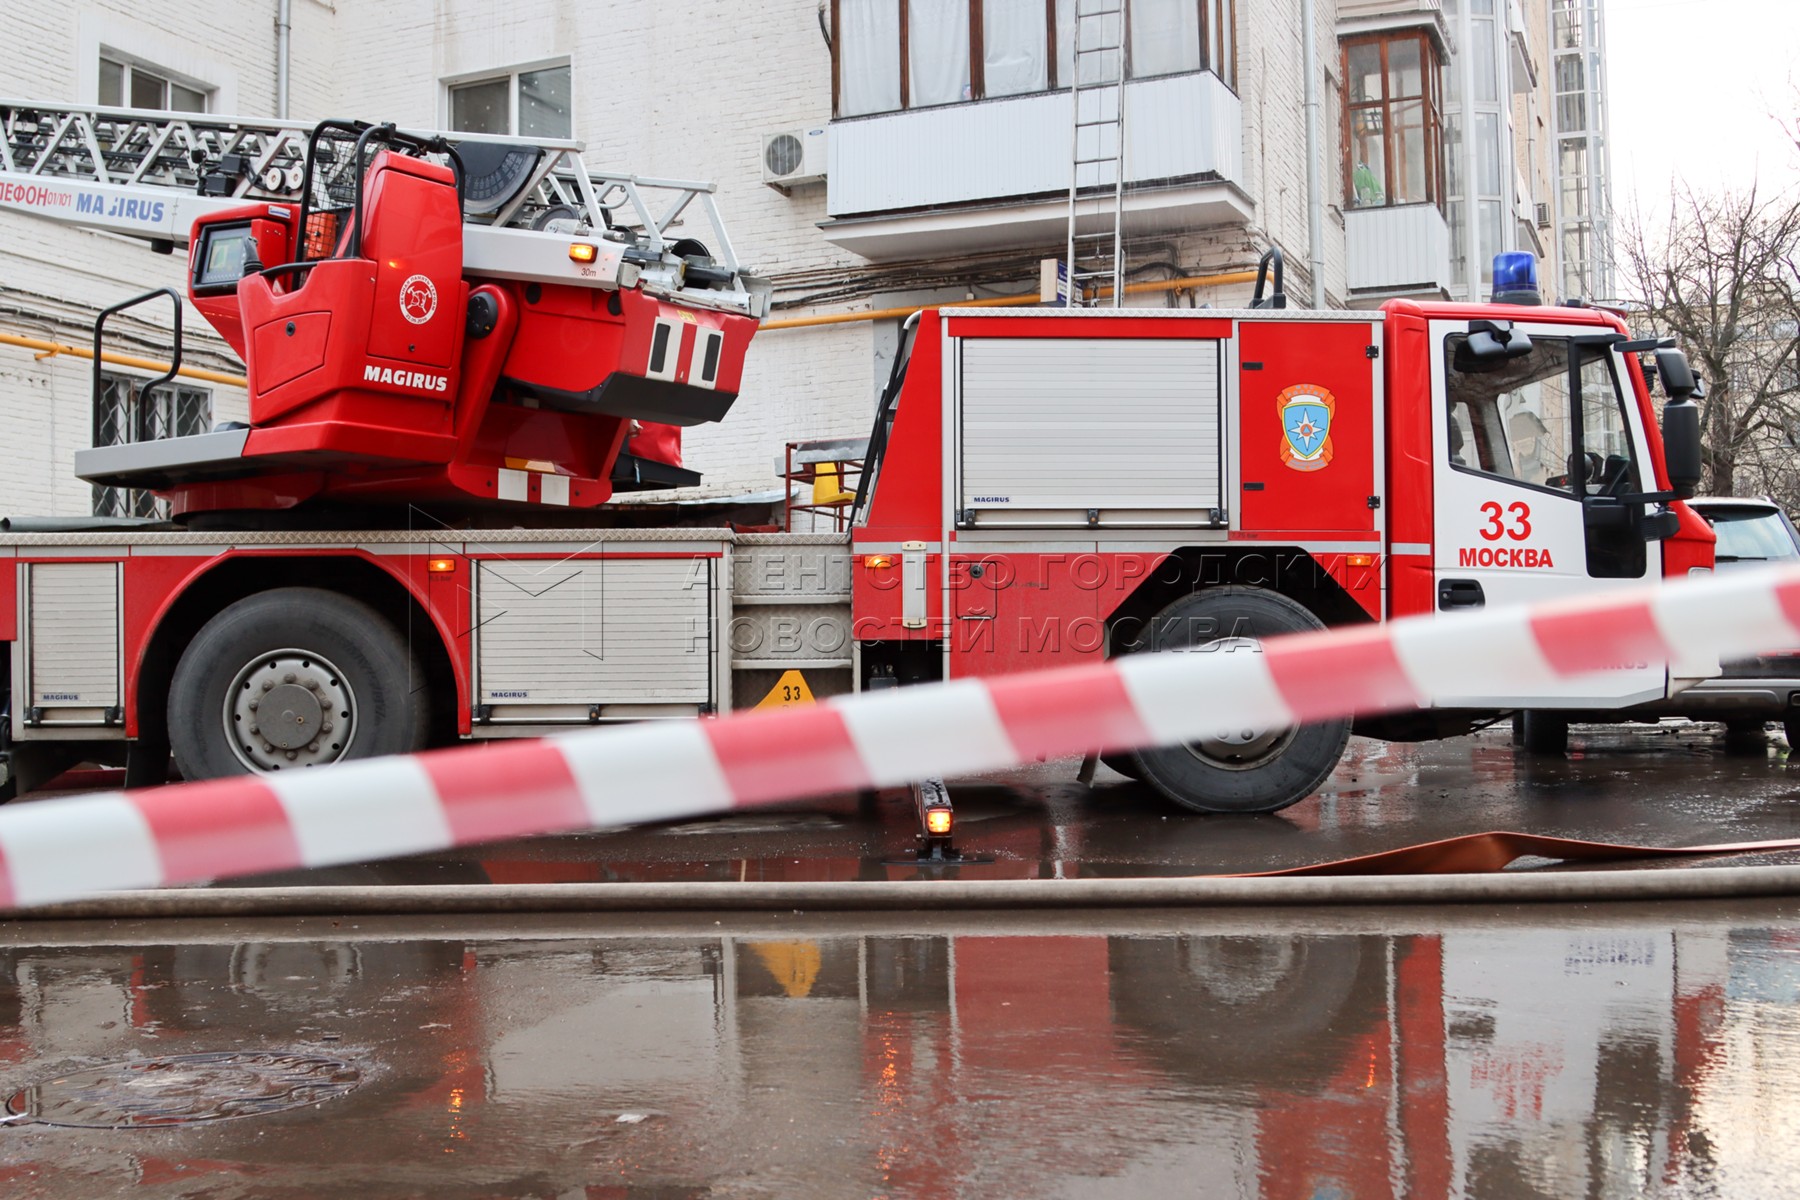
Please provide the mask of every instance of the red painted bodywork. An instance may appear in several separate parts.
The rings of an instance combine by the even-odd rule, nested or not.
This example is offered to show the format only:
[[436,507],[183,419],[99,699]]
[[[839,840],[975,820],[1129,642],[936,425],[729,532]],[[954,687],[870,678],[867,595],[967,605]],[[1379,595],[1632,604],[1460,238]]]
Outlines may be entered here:
[[873,492],[866,522],[852,532],[852,547],[877,546],[890,553],[892,566],[875,570],[859,562],[853,565],[854,636],[861,641],[940,640],[948,635],[942,605],[941,553],[926,555],[928,618],[925,629],[908,629],[901,624],[900,561],[898,543],[911,540],[946,545],[943,506],[941,371],[941,316],[936,309],[922,313],[892,428],[886,462]]
[[1715,563],[1716,533],[1700,514],[1684,503],[1676,502],[1670,506],[1679,516],[1680,526],[1676,535],[1663,543],[1663,576],[1670,579],[1686,578],[1694,570],[1711,570]]
[[0,561],[0,641],[11,643],[18,640],[18,571],[12,560]]
[[[1105,656],[1104,624],[1168,558],[1167,552],[1116,551],[1108,543],[1136,540],[1132,532],[1112,530],[1093,536],[1094,553],[984,554],[975,545],[960,553],[944,500],[942,362],[943,337],[1084,337],[1225,339],[1233,336],[1233,319],[1112,316],[1101,322],[1086,318],[978,316],[924,312],[866,523],[853,532],[853,545],[894,553],[892,566],[876,569],[859,562],[854,573],[855,634],[861,641],[946,640],[953,675],[995,675]],[[1344,552],[1319,552],[1316,561],[1376,620],[1381,619],[1380,538],[1368,498],[1378,494],[1370,320],[1348,316],[1343,323],[1245,322],[1238,353],[1241,361],[1267,361],[1264,371],[1245,371],[1239,421],[1262,436],[1238,478],[1265,484],[1259,493],[1244,493],[1243,528],[1229,532],[1229,542],[1252,541],[1276,546],[1367,541],[1376,563],[1352,566]],[[1293,471],[1280,461],[1281,427],[1276,396],[1297,381],[1330,388],[1344,423],[1335,424],[1333,471]],[[943,611],[945,584],[935,554],[927,555],[926,627],[907,630],[901,623],[899,543],[939,545],[948,557],[949,614]],[[980,579],[968,571],[977,562],[987,569]],[[1013,580],[1004,589],[993,586],[997,577]]]
[[[470,733],[475,616],[472,595],[472,573],[483,558],[502,557],[507,561],[565,561],[566,553],[511,553],[501,556],[445,551],[438,553],[384,554],[358,548],[250,544],[213,549],[197,545],[191,554],[132,554],[84,559],[62,555],[36,559],[26,549],[15,562],[64,563],[86,561],[121,563],[123,572],[122,628],[125,732],[129,738],[139,736],[140,699],[157,704],[161,697],[140,697],[147,656],[157,634],[179,599],[225,564],[262,559],[272,561],[353,559],[374,567],[400,584],[424,612],[429,626],[412,628],[413,636],[434,637],[446,652],[454,676],[459,733]],[[16,568],[0,572],[0,628],[9,640],[16,640]],[[636,552],[622,556],[594,552],[583,559],[628,558],[717,558],[716,554]],[[452,570],[433,572],[429,567],[434,558],[453,563]]]
[[866,522],[853,532],[853,543],[884,543],[915,539],[941,541],[944,529],[942,457],[942,317],[937,310],[927,310],[921,315],[888,443],[887,457],[872,497]]
[[[362,257],[325,260],[309,270],[282,276],[249,275],[238,284],[237,296],[245,338],[252,432],[247,455],[337,453],[351,458],[428,463],[446,462],[453,446],[451,407],[468,291],[461,278],[462,224],[454,181],[447,168],[386,152],[376,155],[367,183]],[[370,369],[406,382],[368,383]],[[410,284],[409,306],[402,305],[402,289]]]
[[949,588],[952,608],[951,673],[957,676],[995,676],[1061,664],[1104,659],[1107,649],[1106,620],[1167,561],[1168,555],[1124,552],[1082,553],[1051,552],[1040,554],[954,554],[950,559]]
[[[1379,327],[1383,399],[1378,423],[1367,321],[1243,321],[1238,333],[1222,318],[1077,321],[1082,333],[1126,337],[1183,328],[1200,337],[1237,336],[1237,361],[1264,363],[1228,392],[1241,447],[1227,447],[1227,480],[1266,483],[1244,505],[1236,527],[1190,545],[1231,554],[1235,568],[1301,556],[1335,579],[1370,621],[1432,609],[1431,396],[1427,320],[1502,315],[1543,319],[1545,313],[1395,303]],[[851,532],[853,635],[861,642],[944,642],[951,676],[1005,674],[1102,657],[1108,652],[1107,624],[1148,585],[1173,586],[1177,536],[1139,529],[1058,530],[1040,553],[1011,540],[1002,550],[962,541],[947,512],[942,385],[945,317],[925,312],[865,521]],[[455,346],[457,387],[422,412],[442,411],[448,461],[352,471],[317,453],[334,438],[378,440],[374,424],[320,419],[256,429],[251,442],[314,437],[310,468],[183,487],[176,508],[285,507],[319,496],[492,494],[498,472],[521,460],[548,460],[569,477],[575,503],[599,503],[611,492],[605,475],[628,434],[625,420],[496,402],[493,397],[534,306],[507,283],[479,287],[494,302],[493,332]],[[124,562],[125,731],[135,737],[146,649],[176,600],[222,563],[253,558],[355,557],[396,579],[421,606],[454,667],[459,729],[469,733],[473,613],[466,557],[449,573],[429,573],[427,555],[249,544],[180,554],[107,555],[91,560]],[[1335,398],[1334,457],[1328,472],[1293,471],[1280,459],[1278,396],[1297,381],[1330,390]],[[1711,565],[1712,533],[1703,520],[1679,504],[1682,533],[1664,544],[1668,574]],[[908,547],[924,559],[925,621],[910,629],[903,621],[902,559]],[[311,373],[299,372],[272,388],[296,414],[349,403],[342,395],[292,400]],[[1031,318],[951,318],[948,327],[974,335],[1012,335]],[[0,640],[17,638],[16,571],[0,572]],[[1631,384],[1658,457],[1661,443],[1641,375],[1631,364]],[[338,266],[352,291],[365,287],[369,265],[361,260],[314,267],[314,276]],[[1616,327],[1604,313],[1557,312],[1556,320]],[[271,306],[304,294],[311,284],[281,295],[257,278]],[[652,450],[667,428],[653,425],[638,436]],[[539,499],[542,472],[531,471],[529,499]],[[697,338],[684,337],[682,354],[690,360]]]
[[[1246,544],[1269,548],[1270,562],[1302,554],[1339,585],[1370,621],[1429,612],[1435,608],[1432,420],[1433,388],[1428,321],[1503,319],[1581,325],[1623,333],[1623,322],[1605,311],[1395,301],[1385,305],[1380,323],[1350,312],[1333,321],[1116,315],[1106,317],[985,315],[927,310],[923,315],[865,523],[853,531],[855,636],[862,641],[945,641],[952,676],[1003,674],[1104,656],[1104,625],[1171,553],[1123,548],[1133,542],[1172,540],[1162,529],[1058,530],[1057,541],[1090,543],[1093,552],[984,553],[976,542],[959,545],[947,501],[942,357],[947,337],[1059,337],[1235,339],[1238,387],[1226,389],[1237,436],[1225,449],[1233,526],[1190,543],[1202,553],[1231,549],[1241,567]],[[1334,402],[1329,468],[1298,471],[1283,457],[1282,395],[1297,384],[1326,389]],[[1685,505],[1676,504],[1682,530],[1663,545],[1666,575],[1711,564],[1711,532]],[[907,542],[927,546],[924,627],[903,626],[900,550]],[[1657,487],[1667,487],[1657,416],[1636,363],[1628,358],[1628,384],[1647,432]],[[1100,565],[1104,586],[1085,589],[1069,577],[1070,564],[1081,557]],[[870,554],[892,558],[887,566],[868,565]]]
[[627,441],[627,450],[635,456],[679,467],[682,463],[681,452],[681,429],[677,426],[653,422],[640,422],[639,431]]
[[[239,471],[181,481],[164,491],[177,517],[214,510],[283,508],[323,499],[372,503],[500,503],[500,470],[527,471],[525,504],[545,503],[542,476],[564,476],[571,507],[594,507],[612,498],[611,472],[635,417],[644,419],[638,454],[680,465],[680,430],[597,390],[616,377],[655,375],[676,397],[694,396],[693,421],[735,397],[755,322],[751,317],[672,303],[630,287],[617,290],[464,278],[462,214],[449,168],[384,150],[372,158],[364,187],[361,249],[354,257],[348,232],[337,239],[336,253],[301,271],[250,274],[231,288],[190,295],[197,308],[246,361],[251,425]],[[204,227],[249,222],[265,269],[292,261],[291,209],[263,203],[212,215],[195,222],[193,254],[200,254]],[[675,329],[674,359],[654,373],[651,346],[659,323]],[[469,333],[470,295],[479,296],[494,320],[486,333]],[[713,378],[704,380],[703,342],[718,335]]]
[[[1241,490],[1237,497],[1240,530],[1295,540],[1342,540],[1339,535],[1374,532],[1376,511],[1369,502],[1377,493],[1374,475],[1377,453],[1372,364],[1365,351],[1376,328],[1365,320],[1342,323],[1244,322],[1239,329],[1239,455]],[[1335,398],[1336,410],[1330,425],[1331,461],[1321,469],[1304,472],[1283,461],[1282,395],[1294,385],[1324,388]]]
[[[123,567],[124,718],[127,737],[138,736],[140,683],[152,639],[174,605],[188,590],[226,562],[248,559],[355,558],[370,564],[401,583],[425,611],[437,635],[448,650],[456,680],[462,732],[467,732],[471,642],[467,566],[459,560],[457,572],[432,575],[427,555],[376,555],[365,551],[310,547],[232,547],[223,553],[209,554],[198,546],[194,555],[130,555],[121,559]],[[7,604],[5,616],[16,619],[16,605]],[[67,556],[37,561],[68,562]],[[26,553],[19,561],[35,561]]]
[[[1711,570],[1715,563],[1716,534],[1711,525],[1687,504],[1677,501],[1670,506],[1678,514],[1680,525],[1677,534],[1663,543],[1663,576],[1670,579],[1686,578],[1693,570]],[[1641,366],[1635,357],[1627,356],[1628,383],[1639,406],[1651,453],[1656,488],[1669,488],[1660,423],[1654,419],[1655,411]]]
[[1432,547],[1434,540],[1434,468],[1430,398],[1432,386],[1427,320],[1417,306],[1391,303],[1385,307],[1384,383],[1388,401],[1386,424],[1388,442],[1386,492],[1388,531],[1391,545],[1425,547],[1424,553],[1389,553],[1388,618],[1432,611],[1436,603]]

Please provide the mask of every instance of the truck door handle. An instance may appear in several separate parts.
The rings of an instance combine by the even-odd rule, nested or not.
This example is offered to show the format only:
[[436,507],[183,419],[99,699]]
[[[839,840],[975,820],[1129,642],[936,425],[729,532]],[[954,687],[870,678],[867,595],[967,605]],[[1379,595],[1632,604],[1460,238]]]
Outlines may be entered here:
[[1438,584],[1438,606],[1440,610],[1448,610],[1468,608],[1481,608],[1485,606],[1485,596],[1480,582],[1475,580],[1453,579],[1443,579]]

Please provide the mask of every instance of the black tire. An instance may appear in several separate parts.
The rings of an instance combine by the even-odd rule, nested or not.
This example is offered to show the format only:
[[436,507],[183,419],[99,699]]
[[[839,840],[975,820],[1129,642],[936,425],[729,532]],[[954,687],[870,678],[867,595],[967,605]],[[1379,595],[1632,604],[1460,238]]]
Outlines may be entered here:
[[1800,717],[1788,717],[1783,720],[1784,733],[1791,751],[1800,750]]
[[1569,723],[1567,719],[1554,713],[1536,710],[1527,710],[1523,716],[1523,730],[1520,744],[1528,754],[1552,756],[1562,756],[1567,752]]
[[1380,938],[1273,933],[1263,936],[1198,935],[1108,938],[1110,998],[1115,1019],[1164,1069],[1213,1089],[1223,1082],[1266,1083],[1272,1054],[1279,1054],[1283,1078],[1300,1081],[1302,1088],[1324,1087],[1341,1066],[1346,1039],[1378,1021],[1383,1010],[1385,949]]
[[1725,746],[1729,753],[1749,753],[1760,754],[1767,749],[1766,723],[1758,719],[1739,719],[1724,722]]
[[[404,639],[374,608],[356,599],[320,589],[282,587],[235,602],[207,622],[183,653],[172,679],[168,709],[174,759],[184,779],[203,779],[417,751],[428,745],[430,714],[420,666]],[[256,721],[270,721],[278,705],[282,712],[266,732]]]
[[[1277,731],[1244,731],[1250,736],[1235,745],[1229,735],[1190,744],[1137,751],[1131,755],[1138,770],[1137,778],[1184,807],[1203,813],[1265,813],[1283,809],[1311,795],[1338,765],[1350,736],[1351,721],[1348,717]],[[1246,641],[1325,628],[1310,611],[1281,594],[1253,587],[1225,586],[1186,595],[1163,609],[1151,623],[1148,650],[1175,649],[1238,638]]]

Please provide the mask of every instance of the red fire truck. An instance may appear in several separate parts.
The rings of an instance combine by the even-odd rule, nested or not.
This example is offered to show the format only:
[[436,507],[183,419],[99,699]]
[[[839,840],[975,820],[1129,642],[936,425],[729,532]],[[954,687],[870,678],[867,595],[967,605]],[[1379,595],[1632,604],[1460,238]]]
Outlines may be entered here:
[[[38,182],[0,192],[0,202],[64,219],[139,222],[138,235],[189,240],[188,297],[247,362],[249,427],[78,453],[76,473],[97,483],[154,488],[171,502],[173,527],[41,527],[0,537],[0,647],[6,654],[8,786],[30,786],[72,759],[126,759],[130,783],[161,779],[172,756],[185,778],[316,766],[465,739],[535,736],[603,722],[717,714],[738,707],[1157,651],[1253,652],[1261,638],[1306,629],[1539,600],[1711,567],[1711,532],[1679,502],[1699,480],[1694,382],[1679,350],[1630,338],[1609,311],[1538,306],[1530,264],[1504,264],[1493,304],[1390,303],[1374,313],[1286,309],[1278,254],[1267,256],[1247,310],[926,309],[880,401],[848,534],[745,534],[717,528],[620,526],[601,508],[619,482],[681,483],[675,467],[624,453],[630,422],[667,427],[724,417],[763,296],[730,254],[679,238],[636,197],[646,181],[592,175],[564,144],[473,143],[358,124],[239,127],[232,147],[190,129],[186,153],[169,152],[176,115],[107,110],[52,113],[0,101],[13,163],[37,163]],[[1306,797],[1337,763],[1353,726],[1346,720],[1288,729],[1230,728],[1195,743],[1108,759],[1171,798],[1199,811],[1271,811]],[[1556,694],[1447,696],[1439,708],[1357,726],[1387,739],[1442,737],[1507,710],[1621,706],[1667,695],[1718,665],[1626,663]],[[144,147],[192,177],[113,179],[90,145]],[[1641,356],[1652,353],[1668,402],[1660,435]]]

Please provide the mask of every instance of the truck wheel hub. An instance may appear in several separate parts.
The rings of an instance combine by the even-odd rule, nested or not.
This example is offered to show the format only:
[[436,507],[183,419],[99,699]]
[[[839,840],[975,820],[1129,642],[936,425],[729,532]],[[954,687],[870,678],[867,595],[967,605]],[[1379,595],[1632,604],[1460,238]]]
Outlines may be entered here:
[[1234,769],[1252,769],[1277,756],[1292,740],[1297,730],[1293,728],[1264,729],[1250,728],[1223,730],[1209,736],[1205,736],[1190,744],[1191,751],[1213,765]]
[[344,757],[350,747],[356,716],[354,694],[342,672],[328,660],[312,651],[286,649],[259,656],[239,670],[225,693],[222,716],[227,738],[238,761],[251,771],[264,772],[326,764]]
[[268,692],[260,706],[261,717],[259,727],[265,739],[283,750],[295,749],[316,740],[322,723],[322,710],[318,699],[307,689],[297,685],[283,684]]
[[[1267,728],[1247,724],[1219,730],[1201,737],[1187,746],[1190,753],[1213,766],[1234,770],[1250,770],[1266,764],[1286,750],[1298,731],[1297,727]],[[1228,636],[1185,649],[1186,653],[1261,653],[1259,639]]]

